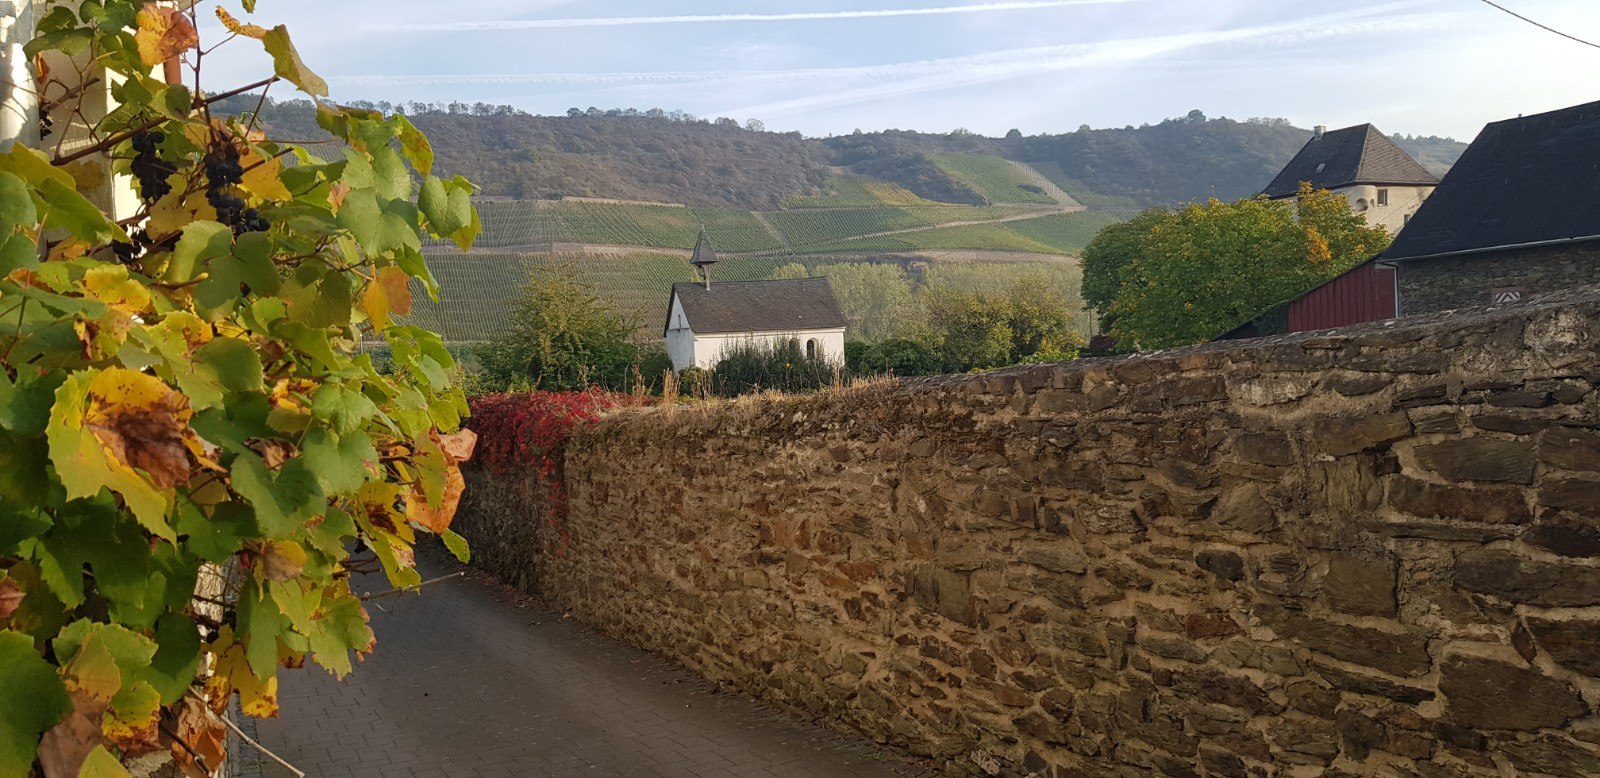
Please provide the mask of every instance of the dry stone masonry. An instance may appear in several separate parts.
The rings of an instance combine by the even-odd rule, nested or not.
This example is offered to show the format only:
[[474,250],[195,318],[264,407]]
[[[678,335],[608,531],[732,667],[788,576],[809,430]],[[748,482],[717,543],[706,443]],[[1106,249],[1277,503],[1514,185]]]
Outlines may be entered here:
[[486,565],[541,592],[577,617],[680,661],[704,675],[837,726],[947,761],[955,774],[1069,776],[1600,776],[1600,305],[1593,289],[1527,307],[1156,354],[919,381],[817,396],[613,415],[574,438],[565,457],[571,499],[565,516],[549,517],[537,487],[478,472],[461,521]]

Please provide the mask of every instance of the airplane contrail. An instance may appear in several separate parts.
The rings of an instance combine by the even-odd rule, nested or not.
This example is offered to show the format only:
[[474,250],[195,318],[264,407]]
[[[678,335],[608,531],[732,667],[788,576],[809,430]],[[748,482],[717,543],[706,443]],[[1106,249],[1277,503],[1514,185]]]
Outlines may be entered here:
[[426,24],[372,24],[369,29],[392,31],[468,32],[673,24],[806,21],[860,19],[983,13],[1045,9],[1087,5],[1125,4],[1142,0],[1020,0],[966,5],[895,9],[810,12],[618,17],[466,21]]

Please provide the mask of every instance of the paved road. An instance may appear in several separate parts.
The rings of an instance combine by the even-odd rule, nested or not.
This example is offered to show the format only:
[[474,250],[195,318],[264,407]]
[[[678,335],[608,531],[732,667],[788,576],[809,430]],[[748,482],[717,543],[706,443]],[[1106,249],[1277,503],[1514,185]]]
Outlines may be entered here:
[[[923,774],[902,759],[782,715],[739,695],[725,693],[675,665],[561,618],[537,603],[474,573],[410,594],[377,599],[371,603],[378,648],[341,686],[318,669],[282,673],[280,719],[254,723],[257,739],[311,776],[594,776],[871,778]],[[243,747],[240,772],[277,778],[289,774]],[[459,569],[452,560],[422,553],[425,578]],[[381,581],[360,579],[356,588],[385,588]]]

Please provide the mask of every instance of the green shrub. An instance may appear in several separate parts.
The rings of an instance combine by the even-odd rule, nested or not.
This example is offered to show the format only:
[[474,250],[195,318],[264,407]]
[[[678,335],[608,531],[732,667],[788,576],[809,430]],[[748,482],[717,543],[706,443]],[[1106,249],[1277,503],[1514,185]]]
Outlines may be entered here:
[[797,337],[773,343],[757,341],[741,342],[730,348],[712,370],[711,388],[716,395],[728,397],[770,389],[788,392],[811,391],[832,385],[836,375],[835,365],[822,352],[806,355]]

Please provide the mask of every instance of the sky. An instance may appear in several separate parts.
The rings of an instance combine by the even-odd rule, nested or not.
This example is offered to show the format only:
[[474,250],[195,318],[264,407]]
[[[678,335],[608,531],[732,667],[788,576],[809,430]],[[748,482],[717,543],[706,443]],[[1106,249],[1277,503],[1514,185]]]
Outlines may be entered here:
[[[1302,127],[1373,123],[1390,134],[1442,135],[1470,141],[1486,122],[1600,100],[1600,50],[1549,33],[1475,0],[747,0],[262,0],[251,22],[287,25],[305,62],[330,83],[333,99],[510,104],[536,114],[561,114],[571,107],[680,109],[699,116],[762,120],[768,129],[816,136],[892,128],[944,132],[959,128],[996,136],[1016,127],[1029,135],[1153,123],[1198,109],[1212,117],[1283,117]],[[1600,0],[1495,0],[1516,13],[1600,44]],[[238,39],[205,58],[204,73],[211,90],[247,83],[270,73],[270,64],[252,41]],[[202,40],[219,41],[220,26],[202,25]],[[291,97],[291,90],[274,87],[274,97]]]

